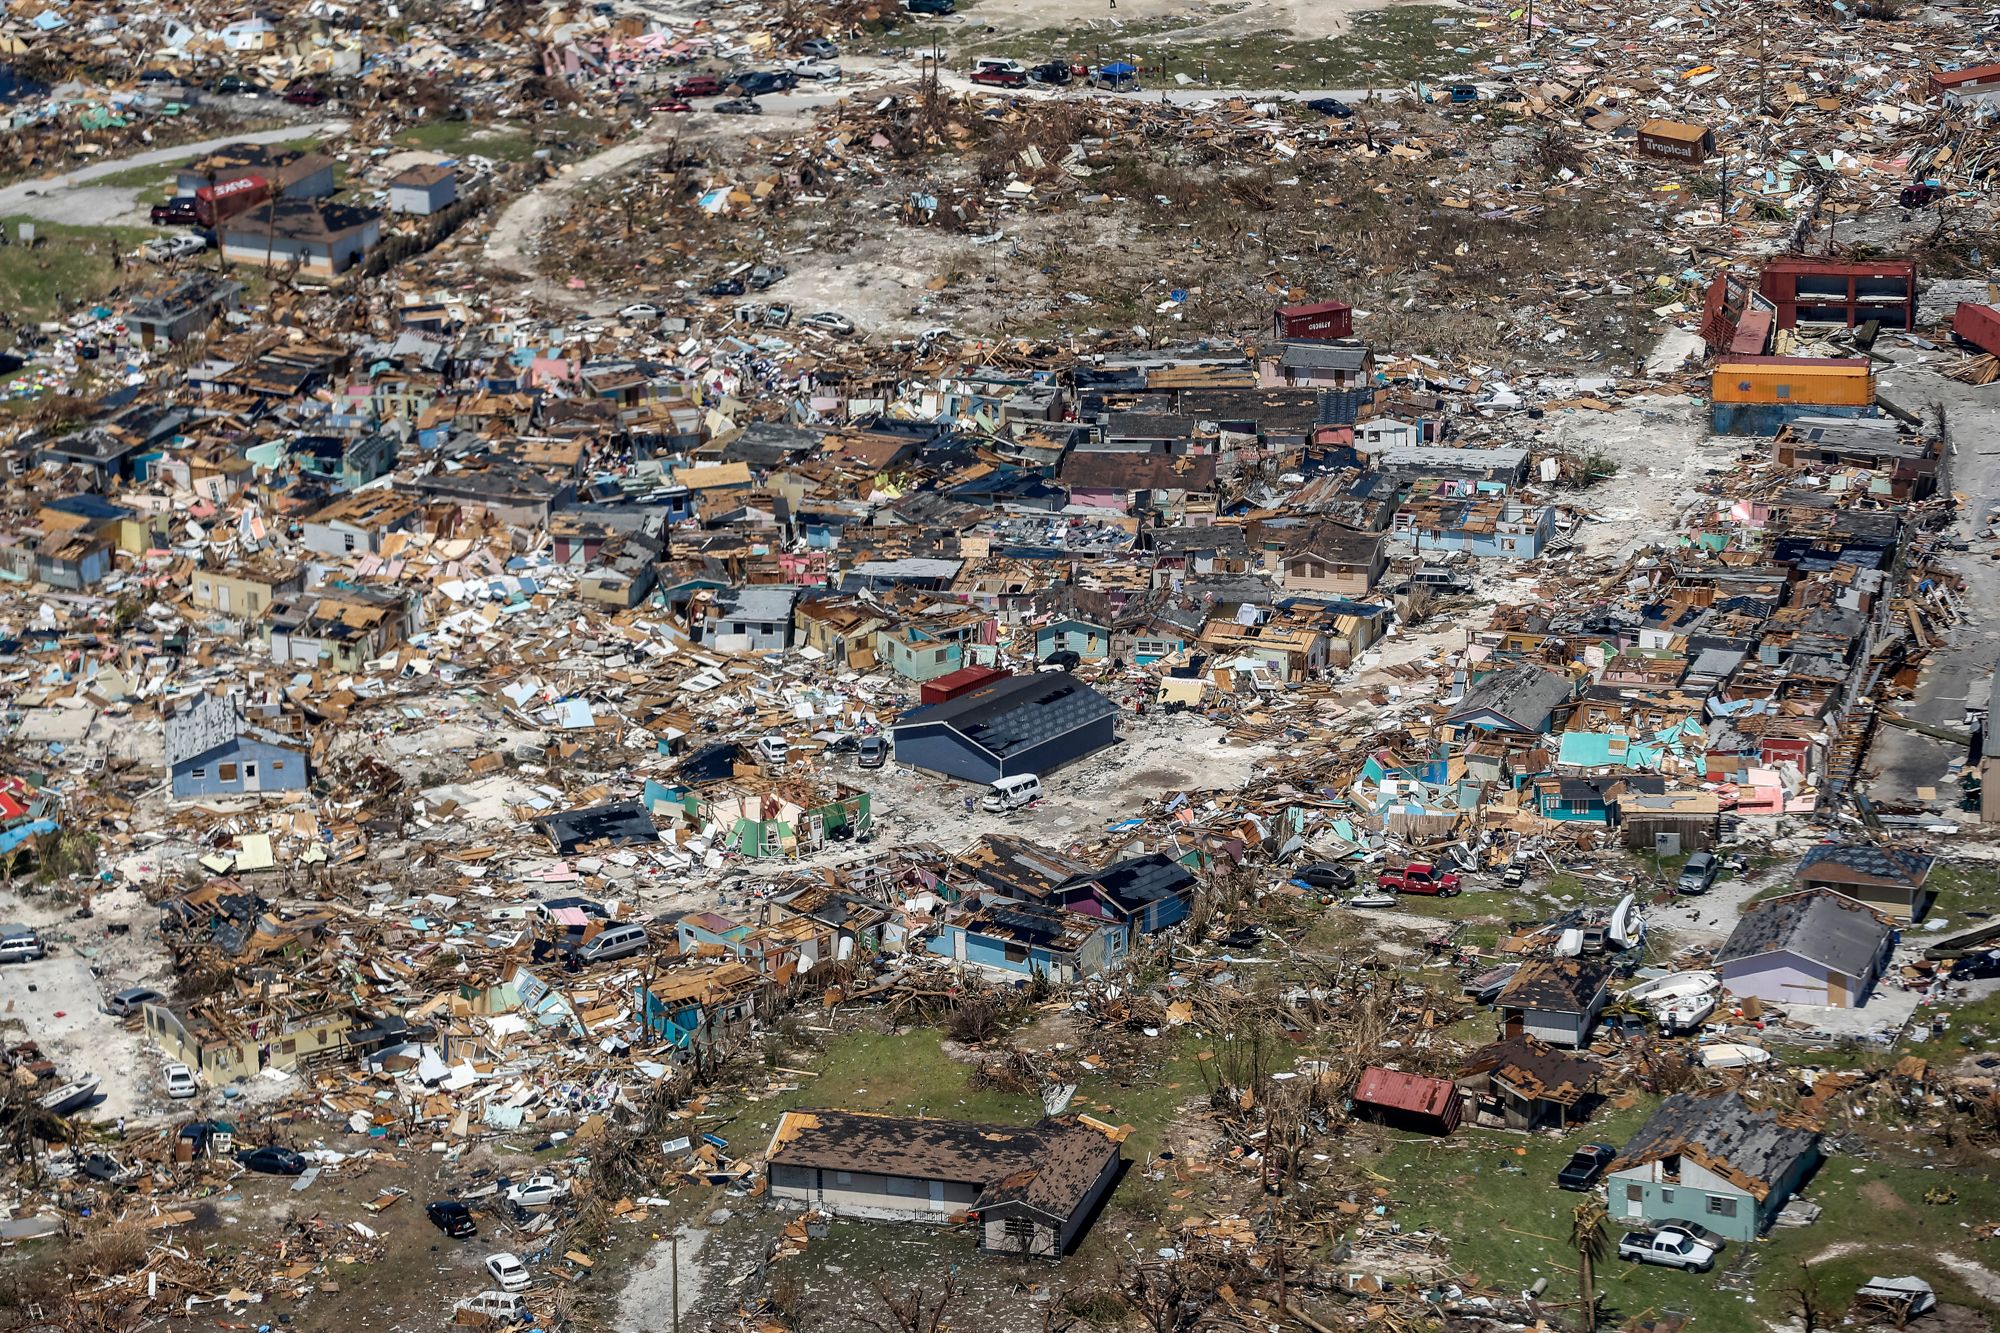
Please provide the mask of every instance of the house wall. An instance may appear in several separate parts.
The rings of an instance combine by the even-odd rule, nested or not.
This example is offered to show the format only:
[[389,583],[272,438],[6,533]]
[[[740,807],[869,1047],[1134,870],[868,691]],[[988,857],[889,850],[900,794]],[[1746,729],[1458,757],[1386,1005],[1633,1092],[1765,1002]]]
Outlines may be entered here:
[[1864,1003],[1879,970],[1880,959],[1867,977],[1851,977],[1789,951],[1776,951],[1724,964],[1718,971],[1724,985],[1735,995],[1780,1003],[1854,1008]]
[[981,1249],[991,1253],[1021,1257],[1023,1249],[1020,1237],[1010,1233],[1008,1223],[1012,1218],[1031,1219],[1035,1222],[1033,1238],[1027,1252],[1029,1257],[1058,1258],[1069,1250],[1092,1217],[1100,1200],[1116,1180],[1121,1158],[1113,1153],[1074,1211],[1057,1227],[1045,1219],[1012,1209],[982,1216],[981,1231]]
[[769,1170],[771,1197],[821,1207],[838,1215],[879,1220],[944,1222],[969,1210],[983,1189],[980,1183],[893,1176],[863,1171],[844,1171],[773,1163]]
[[1614,1223],[1693,1221],[1728,1239],[1741,1242],[1754,1240],[1760,1229],[1761,1217],[1755,1198],[1683,1160],[1681,1180],[1671,1183],[1661,1179],[1661,1163],[1648,1163],[1607,1177],[1607,1198]]
[[1527,1011],[1522,1014],[1521,1031],[1550,1045],[1574,1048],[1584,1046],[1587,1027],[1582,1016],[1541,1011]]
[[1870,907],[1897,922],[1906,924],[1913,920],[1912,898],[1916,898],[1918,909],[1927,910],[1930,894],[1920,892],[1913,895],[1908,889],[1893,886],[1850,883],[1839,879],[1817,877],[1809,873],[1799,881],[1801,889],[1826,888]]
[[1365,596],[1372,588],[1387,557],[1380,559],[1373,565],[1361,568],[1338,565],[1313,556],[1305,555],[1285,560],[1281,584],[1289,591],[1354,597]]
[[171,782],[174,799],[184,799],[301,790],[308,784],[307,758],[302,753],[250,738],[241,738],[175,766]]

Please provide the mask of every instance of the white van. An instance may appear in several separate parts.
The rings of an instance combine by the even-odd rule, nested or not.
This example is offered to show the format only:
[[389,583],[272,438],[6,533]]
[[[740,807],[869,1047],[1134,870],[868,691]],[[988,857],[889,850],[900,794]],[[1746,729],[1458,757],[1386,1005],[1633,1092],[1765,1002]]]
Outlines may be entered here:
[[1032,773],[1003,778],[993,783],[981,802],[981,808],[989,812],[1005,813],[1025,806],[1041,797],[1043,793],[1039,777]]
[[581,962],[590,963],[613,960],[641,952],[647,946],[648,936],[644,927],[634,922],[608,926],[578,948],[577,955]]
[[510,1321],[519,1320],[523,1311],[523,1303],[520,1294],[496,1290],[486,1290],[474,1296],[459,1300],[454,1307],[455,1311],[470,1311],[496,1319]]

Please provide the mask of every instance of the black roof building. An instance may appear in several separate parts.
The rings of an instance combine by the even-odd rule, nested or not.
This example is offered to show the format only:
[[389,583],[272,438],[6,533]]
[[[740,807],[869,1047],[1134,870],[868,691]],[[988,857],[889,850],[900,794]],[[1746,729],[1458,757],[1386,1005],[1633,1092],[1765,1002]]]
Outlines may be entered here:
[[970,781],[989,783],[1004,777],[1046,773],[1115,743],[1116,705],[1068,673],[1039,673],[1004,677],[945,702],[907,712],[893,728],[897,763]]

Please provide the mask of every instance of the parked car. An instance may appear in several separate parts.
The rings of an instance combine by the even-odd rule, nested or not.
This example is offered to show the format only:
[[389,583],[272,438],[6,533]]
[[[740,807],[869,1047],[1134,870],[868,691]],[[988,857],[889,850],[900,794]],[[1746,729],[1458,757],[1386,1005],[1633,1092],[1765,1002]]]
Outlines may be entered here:
[[185,1099],[195,1097],[199,1091],[199,1083],[192,1070],[184,1064],[174,1063],[166,1066],[164,1073],[164,1085],[167,1096],[171,1099]]
[[857,766],[864,769],[875,769],[883,767],[890,755],[890,747],[886,738],[881,736],[869,736],[861,739],[857,751]]
[[1067,649],[1058,649],[1050,653],[1041,660],[1039,669],[1045,671],[1065,671],[1077,669],[1081,662],[1080,656],[1076,651]]
[[657,320],[663,312],[659,306],[648,302],[637,302],[621,308],[617,313],[620,318],[631,320]]
[[1377,885],[1379,889],[1406,894],[1447,897],[1457,896],[1461,891],[1460,877],[1454,872],[1439,872],[1430,863],[1414,862],[1403,867],[1386,869],[1378,875]]
[[485,1262],[485,1266],[499,1288],[504,1292],[517,1292],[527,1289],[532,1283],[532,1279],[526,1267],[517,1256],[509,1252],[501,1252],[489,1256]]
[[505,1197],[510,1203],[523,1208],[542,1207],[568,1195],[569,1186],[551,1173],[539,1173],[526,1180],[513,1183],[505,1190]]
[[149,211],[149,220],[154,226],[175,225],[198,225],[202,222],[194,196],[181,196],[153,205]]
[[801,43],[797,49],[802,56],[823,60],[837,59],[840,54],[838,46],[830,39],[818,37],[808,39]]
[[801,326],[842,336],[850,336],[856,332],[856,328],[852,321],[835,312],[821,311],[804,317],[800,322]]
[[694,98],[717,97],[724,94],[726,86],[722,80],[713,76],[701,75],[686,80],[672,87],[671,92],[677,98]]
[[740,296],[745,294],[746,286],[741,278],[726,278],[712,284],[703,291],[705,295],[713,297],[723,297]]
[[1072,81],[1074,74],[1072,67],[1066,60],[1051,60],[1027,70],[1030,79],[1036,83],[1059,86],[1066,85]]
[[426,1206],[426,1218],[443,1233],[450,1238],[468,1238],[477,1235],[477,1228],[470,1208],[462,1201],[446,1199],[432,1202]]
[[1713,852],[1699,851],[1692,854],[1685,863],[1676,883],[1676,892],[1685,895],[1697,895],[1705,893],[1713,886],[1720,869],[1719,863]]
[[1599,1143],[1587,1143],[1575,1152],[1557,1175],[1557,1185],[1564,1190],[1584,1191],[1592,1186],[1617,1154],[1616,1147]]
[[22,963],[40,960],[46,956],[46,948],[38,933],[33,927],[16,923],[0,925],[0,963]]
[[752,749],[757,760],[773,766],[784,764],[789,758],[789,743],[783,736],[773,735],[763,735],[754,742]]
[[741,97],[751,97],[776,92],[789,91],[796,86],[797,76],[789,71],[746,71],[733,77],[731,85]]
[[1352,869],[1335,863],[1317,862],[1302,867],[1293,873],[1291,878],[1312,887],[1345,890],[1354,887],[1357,882],[1357,877]]
[[1675,1267],[1697,1272],[1706,1272],[1711,1269],[1720,1250],[1719,1240],[1712,1243],[1689,1226],[1676,1224],[1662,1227],[1656,1230],[1627,1232],[1618,1243],[1618,1256],[1622,1259],[1653,1265]]
[[122,1019],[138,1014],[145,1004],[164,1000],[164,996],[156,990],[145,987],[129,987],[118,991],[107,997],[103,1005],[103,1012]]
[[793,63],[788,71],[795,79],[823,83],[838,82],[842,77],[841,68],[836,64],[825,63],[816,59],[805,59]]
[[695,109],[689,102],[678,100],[669,100],[654,103],[650,109],[653,113],[690,113]]
[[955,0],[906,0],[906,7],[909,13],[936,16],[947,16],[955,13]]
[[1924,207],[1934,202],[1943,192],[1940,188],[1926,183],[1915,183],[1901,188],[1898,199],[1899,206],[1909,210]]
[[1308,99],[1303,104],[1309,109],[1323,115],[1341,119],[1351,118],[1356,114],[1352,107],[1336,98],[1328,97]]
[[1643,1015],[1631,1013],[1614,1013],[1601,1016],[1598,1025],[1599,1035],[1616,1043],[1645,1038],[1650,1034],[1651,1026],[1649,1019]]
[[1027,71],[1017,66],[989,66],[983,65],[971,74],[971,83],[1010,88],[1024,87],[1030,80]]
[[312,84],[287,89],[283,95],[283,100],[289,104],[310,107],[319,106],[327,100],[327,93]]
[[766,290],[788,276],[789,270],[784,264],[760,264],[753,267],[748,277],[749,286],[755,290]]
[[726,115],[759,115],[762,111],[761,106],[749,97],[739,97],[717,102],[712,109],[715,113]]
[[212,82],[209,90],[216,95],[256,97],[268,91],[264,86],[251,79],[236,75],[226,75]]
[[1525,884],[1528,872],[1525,863],[1511,862],[1501,870],[1500,881],[1503,887],[1510,888],[1519,888]]
[[580,963],[586,964],[616,960],[642,952],[650,942],[644,926],[633,921],[609,925],[575,950],[575,956]]
[[241,1150],[237,1156],[238,1163],[249,1171],[265,1174],[288,1176],[298,1176],[304,1173],[307,1167],[305,1159],[295,1151],[275,1145],[268,1145],[260,1148]]
[[207,242],[204,237],[194,234],[182,234],[168,237],[157,237],[147,242],[143,248],[146,257],[155,262],[165,262],[198,254],[207,249]]

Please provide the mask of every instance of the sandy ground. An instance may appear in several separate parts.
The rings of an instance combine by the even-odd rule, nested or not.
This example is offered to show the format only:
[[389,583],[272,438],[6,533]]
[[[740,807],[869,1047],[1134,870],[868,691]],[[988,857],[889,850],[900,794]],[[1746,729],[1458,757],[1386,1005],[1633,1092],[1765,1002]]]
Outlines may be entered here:
[[1554,417],[1553,440],[1559,447],[1583,454],[1597,448],[1619,463],[1618,475],[1572,497],[1595,514],[1577,533],[1578,548],[1597,565],[1623,558],[1674,530],[1679,511],[1710,503],[1695,490],[1705,476],[1735,468],[1742,441],[1708,435],[1701,404],[1691,396],[1645,397],[1612,413],[1578,410]]

